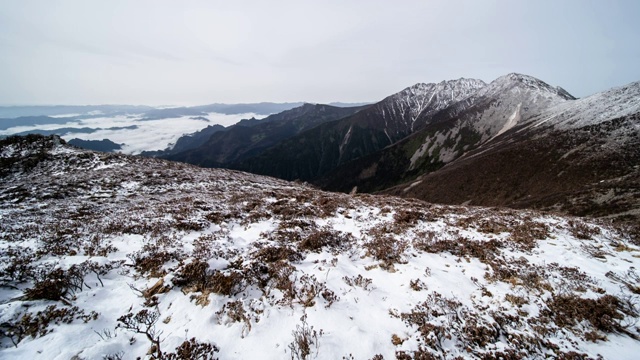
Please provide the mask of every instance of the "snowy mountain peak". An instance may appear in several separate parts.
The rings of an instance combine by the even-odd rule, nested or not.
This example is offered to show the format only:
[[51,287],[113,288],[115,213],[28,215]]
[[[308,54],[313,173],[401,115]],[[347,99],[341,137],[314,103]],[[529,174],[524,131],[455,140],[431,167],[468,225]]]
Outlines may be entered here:
[[499,92],[508,91],[512,89],[518,89],[515,91],[534,91],[546,97],[556,97],[560,100],[574,100],[575,98],[565,90],[559,87],[554,87],[539,79],[532,76],[516,73],[510,73],[496,79],[487,86],[489,92]]

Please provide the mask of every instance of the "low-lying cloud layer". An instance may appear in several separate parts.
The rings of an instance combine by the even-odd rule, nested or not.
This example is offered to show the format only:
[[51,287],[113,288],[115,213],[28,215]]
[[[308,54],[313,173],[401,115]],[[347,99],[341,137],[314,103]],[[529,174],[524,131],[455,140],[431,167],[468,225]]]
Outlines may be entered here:
[[[243,119],[265,117],[254,113],[229,115],[216,113],[210,113],[205,117],[198,117],[184,116],[180,117],[154,120],[141,120],[143,115],[122,115],[111,117],[102,117],[79,120],[59,116],[60,123],[35,126],[29,126],[13,127],[0,132],[0,135],[8,135],[37,130],[48,130],[65,129],[65,133],[62,137],[66,140],[77,138],[85,140],[99,140],[108,139],[123,146],[121,152],[129,154],[138,154],[145,151],[163,150],[176,142],[182,135],[192,133],[211,125],[219,124],[226,127],[234,124]],[[77,128],[79,132],[70,132],[68,128]],[[87,133],[87,128],[99,130]]]

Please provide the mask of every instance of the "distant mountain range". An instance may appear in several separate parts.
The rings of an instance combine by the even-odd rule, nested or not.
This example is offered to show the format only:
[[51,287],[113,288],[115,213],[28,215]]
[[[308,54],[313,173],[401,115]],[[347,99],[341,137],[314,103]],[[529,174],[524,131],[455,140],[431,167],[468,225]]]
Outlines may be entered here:
[[214,112],[224,114],[235,114],[252,113],[266,115],[284,111],[304,104],[300,102],[284,103],[277,103],[263,102],[261,103],[227,104],[219,103],[205,105],[186,107],[156,107],[140,105],[78,105],[32,106],[0,106],[0,117],[5,119],[22,117],[24,118],[42,116],[81,115],[91,114],[105,116],[103,115],[125,114],[129,113],[134,114],[146,113],[148,117],[159,117],[164,118],[177,116],[198,115]]
[[[373,104],[336,104],[332,105],[297,103],[213,104],[193,107],[155,108],[140,106],[88,106],[0,107],[0,117],[16,114],[20,117],[0,119],[0,130],[16,126],[49,126],[24,132],[41,134],[90,133],[100,130],[116,130],[120,127],[88,128],[64,126],[52,129],[50,125],[98,117],[126,115],[135,112],[139,121],[179,117],[210,121],[205,117],[212,112],[229,114],[240,113],[272,114],[263,119],[245,119],[232,126],[210,125],[200,131],[182,136],[163,151],[146,151],[143,155],[190,163],[204,167],[221,167],[311,183],[325,190],[348,192],[378,192],[442,203],[533,208],[633,222],[640,219],[640,123],[640,83],[636,82],[578,100],[563,89],[527,75],[513,73],[500,77],[488,84],[480,80],[460,79],[428,84],[416,84]],[[109,139],[85,141],[74,140],[69,143],[85,148],[104,151],[119,151],[122,147]]]
[[[364,107],[349,107],[345,108],[323,105],[303,104],[305,105],[273,115],[261,120],[244,120],[233,126],[223,129],[209,127],[195,134],[180,138],[174,148],[168,151],[169,155],[162,156],[168,159],[193,163],[208,167],[221,167],[231,163],[244,160],[259,154],[282,141],[290,138],[319,125],[349,116],[358,112]],[[207,140],[199,146],[192,146],[201,141],[207,134],[210,134]],[[192,147],[189,150],[177,153],[176,148],[184,148],[185,146]],[[184,144],[185,140],[189,140],[188,144]]]
[[[623,220],[639,219],[640,213],[639,171],[640,161],[639,141],[640,83],[634,83],[578,100],[566,91],[530,76],[512,73],[501,77],[488,84],[479,80],[461,79],[432,84],[416,84],[369,106],[339,112],[329,106],[332,116],[322,115],[308,105],[262,120],[239,124],[234,130],[211,133],[206,141],[183,152],[175,151],[162,157],[209,167],[224,167],[287,179],[311,182],[327,190],[339,191],[380,192],[437,202],[496,206],[529,207],[567,212],[573,214],[611,217]],[[292,122],[299,124],[296,131],[283,131],[276,136],[263,129],[291,126]]]
[[[5,128],[11,119],[17,120],[11,126],[20,126],[57,123],[56,116],[75,117],[85,117],[110,116],[122,114],[144,114],[147,119],[158,119],[183,116],[200,116],[209,113],[232,114],[239,114],[252,113],[260,115],[268,115],[277,113],[301,106],[304,102],[275,103],[271,102],[263,102],[259,103],[248,103],[230,104],[218,103],[186,107],[156,107],[141,105],[60,105],[44,106],[40,105],[28,106],[0,106],[0,129]],[[337,102],[328,104],[337,107],[349,107],[366,105],[369,103],[346,103]]]
[[252,113],[260,115],[267,115],[277,113],[303,105],[303,103],[266,103],[230,104],[216,104],[188,107],[178,107],[156,108],[148,106],[118,105],[103,105],[69,106],[65,105],[51,106],[8,106],[0,107],[0,130],[5,130],[17,126],[32,126],[64,123],[73,120],[77,120],[102,117],[111,117],[120,115],[143,114],[142,119],[153,120],[187,116],[205,116],[209,113],[232,114],[239,114]]

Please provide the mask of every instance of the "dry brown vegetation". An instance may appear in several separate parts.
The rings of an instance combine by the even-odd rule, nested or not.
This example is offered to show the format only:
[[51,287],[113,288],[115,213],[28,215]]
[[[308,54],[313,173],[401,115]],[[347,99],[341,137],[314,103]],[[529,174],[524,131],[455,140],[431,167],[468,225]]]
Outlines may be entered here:
[[[23,165],[15,161],[11,166],[27,172],[40,171],[48,176],[30,178],[29,192],[20,177],[8,178],[0,191],[3,215],[0,225],[0,239],[5,245],[0,250],[0,284],[46,311],[26,310],[0,326],[2,336],[17,347],[25,338],[46,335],[59,323],[90,321],[97,315],[75,308],[77,295],[108,278],[123,276],[147,284],[131,290],[140,296],[139,310],[131,309],[118,319],[125,329],[148,337],[155,358],[180,359],[197,356],[209,360],[219,349],[214,345],[186,339],[172,354],[161,351],[159,310],[166,293],[180,291],[204,308],[212,307],[216,325],[242,324],[242,336],[250,336],[266,305],[304,311],[340,308],[349,296],[369,296],[377,291],[374,276],[393,276],[414,266],[413,258],[451,263],[452,269],[420,268],[424,276],[401,278],[415,300],[408,311],[397,312],[397,319],[407,325],[407,333],[398,336],[393,345],[397,359],[451,359],[448,352],[453,343],[472,357],[484,359],[517,359],[525,357],[586,358],[577,342],[561,348],[553,338],[601,342],[615,334],[638,338],[640,278],[634,271],[606,273],[597,280],[575,265],[533,262],[545,246],[569,246],[560,242],[564,238],[586,258],[602,261],[618,256],[633,260],[634,242],[621,230],[576,219],[568,219],[527,211],[441,206],[383,196],[326,194],[305,186],[225,170],[207,171],[178,164],[104,154],[82,153],[67,155],[45,155]],[[482,268],[481,274],[466,275],[472,299],[449,298],[433,286],[432,272],[442,275],[468,265]],[[322,330],[316,330],[303,319],[292,335],[294,340],[288,348],[295,358],[309,358],[318,353]],[[231,231],[259,225],[262,232],[246,246],[231,235]],[[327,282],[325,275],[347,263],[354,266],[348,276],[340,274],[340,286]],[[124,238],[142,245],[124,256],[118,247]],[[48,260],[87,256],[76,265],[62,265]],[[359,224],[358,232],[341,231],[353,222]],[[620,292],[602,284],[605,279],[619,286]],[[65,171],[73,175],[65,178],[47,175]],[[94,169],[99,166],[122,164],[116,168]],[[110,260],[114,253],[126,260]],[[313,266],[316,274],[302,271]],[[495,288],[509,289],[507,293],[498,293]],[[417,348],[401,348],[417,342]]]

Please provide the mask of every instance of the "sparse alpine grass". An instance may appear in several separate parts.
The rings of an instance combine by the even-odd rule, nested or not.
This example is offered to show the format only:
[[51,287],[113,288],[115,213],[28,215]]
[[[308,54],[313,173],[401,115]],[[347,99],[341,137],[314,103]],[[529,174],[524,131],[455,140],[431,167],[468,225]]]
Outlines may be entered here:
[[325,193],[304,185],[227,170],[210,170],[152,159],[87,152],[61,145],[53,138],[1,139],[0,158],[9,166],[0,176],[0,356],[10,358],[208,359],[247,358],[452,359],[623,358],[639,352],[640,281],[635,269],[640,265],[640,250],[625,231],[602,223],[528,211],[435,205],[390,197]]

